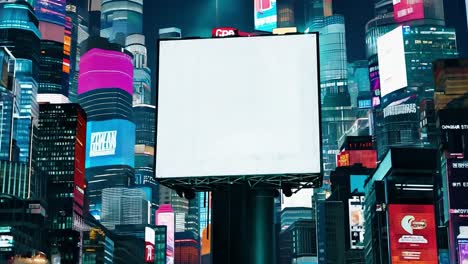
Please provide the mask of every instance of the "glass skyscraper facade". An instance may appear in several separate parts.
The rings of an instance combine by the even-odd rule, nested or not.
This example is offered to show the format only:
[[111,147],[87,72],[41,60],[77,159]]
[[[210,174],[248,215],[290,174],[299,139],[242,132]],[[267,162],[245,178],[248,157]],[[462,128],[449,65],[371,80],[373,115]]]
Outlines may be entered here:
[[86,115],[78,104],[40,104],[40,116],[38,128],[37,166],[40,168],[47,180],[47,194],[49,223],[49,238],[48,242],[51,250],[59,252],[61,260],[65,263],[75,263],[79,261],[80,255],[80,249],[78,245],[81,239],[79,231],[84,230],[84,219],[85,201],[84,194],[86,185],[84,172],[85,164],[86,120]]
[[143,0],[102,0],[101,11],[101,37],[108,38],[111,42],[118,43],[125,46],[125,40],[127,36],[134,34],[141,34],[143,29]]

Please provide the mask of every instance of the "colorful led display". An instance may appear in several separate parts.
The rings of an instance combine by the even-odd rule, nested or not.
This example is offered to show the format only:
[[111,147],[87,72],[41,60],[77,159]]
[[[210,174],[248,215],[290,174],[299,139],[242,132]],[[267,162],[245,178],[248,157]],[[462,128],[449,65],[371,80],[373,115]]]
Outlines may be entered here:
[[389,231],[391,262],[393,264],[402,264],[406,263],[419,264],[438,264],[436,233],[435,226],[434,205],[412,205],[392,204],[388,206]]
[[135,134],[135,124],[127,120],[115,119],[110,120],[87,122],[86,151],[86,168],[90,168],[102,166],[119,165],[127,165],[134,168],[134,156]]
[[466,198],[466,194],[468,190],[468,182],[467,178],[468,172],[468,160],[447,160],[447,176],[449,203],[449,211],[450,243],[452,248],[456,249],[457,253],[453,250],[454,255],[451,257],[454,259],[458,259],[460,264],[468,263],[468,201]]
[[118,51],[106,50],[95,48],[90,50],[80,58],[80,68],[78,92],[79,95],[96,89],[115,88],[121,89],[133,96],[133,69],[132,58],[127,54]]
[[276,0],[254,0],[254,11],[255,29],[261,31],[265,31],[272,32],[277,26],[277,7]]
[[337,155],[337,167],[342,167],[351,166],[357,164],[362,164],[363,167],[368,168],[376,168],[377,164],[377,154],[376,150],[346,150],[341,152],[341,153]]
[[36,0],[34,7],[35,12],[37,17],[40,21],[45,21],[56,24],[61,25],[65,25],[66,1],[64,0]]
[[393,0],[394,14],[394,18],[397,23],[414,20],[423,19],[424,17],[424,1],[422,0]]
[[175,219],[174,212],[170,204],[162,204],[156,212],[156,226],[166,226],[167,228],[166,239],[167,237],[166,258],[166,264],[174,264],[175,242]]
[[350,249],[364,249],[364,211],[363,207],[364,201],[364,196],[352,196],[348,201],[349,215],[349,219],[350,241]]

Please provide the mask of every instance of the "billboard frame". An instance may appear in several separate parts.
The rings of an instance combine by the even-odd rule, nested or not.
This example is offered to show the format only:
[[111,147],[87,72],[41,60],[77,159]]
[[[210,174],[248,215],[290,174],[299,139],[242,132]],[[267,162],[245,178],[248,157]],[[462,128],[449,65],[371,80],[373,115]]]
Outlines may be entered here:
[[[197,191],[209,191],[229,186],[235,184],[248,184],[252,189],[257,188],[277,190],[285,185],[294,189],[311,188],[317,188],[322,186],[323,174],[323,154],[321,150],[319,153],[320,163],[320,172],[316,173],[292,174],[293,173],[281,174],[245,175],[213,176],[191,177],[158,178],[155,174],[155,179],[161,184],[173,189],[187,189]],[[203,40],[209,39],[215,41],[225,40],[227,38],[241,38],[245,36],[230,36],[226,37],[204,38],[198,37],[194,37],[171,39],[157,39],[157,54],[156,61],[157,65],[156,80],[160,79],[160,48],[162,42],[169,42],[198,39]],[[317,83],[320,87],[320,61],[319,36],[319,32],[310,32],[308,33],[288,33],[287,35],[315,35],[315,39],[317,64]],[[317,97],[318,95],[318,102],[317,106],[319,123],[319,148],[322,149],[322,117],[320,100],[321,96],[321,90],[318,86]],[[158,123],[159,115],[158,111],[159,107],[159,81],[156,87],[156,96],[155,104],[157,113],[156,116],[156,122],[155,145],[157,146]],[[285,35],[278,35],[268,34],[266,35],[259,35],[249,36],[247,38],[284,37]],[[157,150],[154,156],[155,172],[157,165]]]

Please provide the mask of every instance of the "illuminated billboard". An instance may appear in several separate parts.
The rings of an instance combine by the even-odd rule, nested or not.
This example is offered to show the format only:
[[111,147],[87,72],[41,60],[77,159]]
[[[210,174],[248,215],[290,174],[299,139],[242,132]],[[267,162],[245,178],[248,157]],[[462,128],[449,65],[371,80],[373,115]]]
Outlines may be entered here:
[[378,56],[379,66],[380,84],[381,90],[380,89],[381,98],[397,90],[407,87],[408,83],[407,78],[406,64],[404,44],[402,27],[400,26],[377,39]]
[[468,160],[447,160],[447,172],[449,204],[450,211],[449,209],[450,242],[451,248],[456,249],[452,252],[455,253],[454,259],[458,259],[460,263],[468,263],[468,199],[466,199],[466,194],[468,190],[467,176],[468,174]]
[[[377,63],[374,63],[369,66],[369,77],[371,89],[372,104],[372,108],[380,105],[380,89],[381,89],[380,85],[380,81],[379,68]],[[376,60],[378,59],[374,57],[375,61]]]
[[375,150],[347,150],[343,151],[337,155],[337,167],[342,167],[351,166],[357,164],[361,164],[363,167],[368,168],[376,168],[377,166],[377,151]]
[[254,0],[254,16],[255,30],[271,32],[277,27],[277,5],[276,0]]
[[102,166],[119,165],[127,165],[134,168],[134,156],[135,134],[135,124],[127,120],[113,119],[112,120],[88,122],[86,132],[86,168],[90,168]]
[[422,0],[393,0],[394,18],[397,23],[414,20],[423,19],[424,19],[424,1]]
[[434,209],[434,205],[410,205],[392,204],[388,206],[388,213],[391,261],[392,264],[402,264],[407,263],[418,264],[437,264],[438,262],[436,234]]
[[78,90],[79,95],[96,89],[113,88],[118,88],[125,91],[131,95],[133,95],[133,69],[132,58],[127,54],[117,51],[94,48],[90,50],[80,58],[80,72],[78,82],[79,83]]
[[364,203],[364,196],[352,196],[352,198],[348,199],[349,217],[350,242],[350,249],[364,249],[364,211],[363,207]]
[[166,239],[167,237],[166,252],[166,264],[174,264],[175,246],[175,217],[174,212],[170,204],[162,204],[156,212],[156,226],[166,226],[167,228]]
[[154,263],[155,257],[155,230],[149,227],[145,227],[145,262],[148,263]]
[[35,3],[34,9],[37,17],[40,21],[44,21],[64,26],[65,24],[66,2],[66,0],[36,0]]
[[[316,34],[304,34],[302,35],[273,35],[250,38],[227,38],[205,39],[165,40],[159,42],[159,78],[157,131],[156,176],[162,178],[217,176],[238,175],[261,175],[300,173],[321,174],[321,141],[319,109],[320,103],[318,72],[317,39]],[[272,54],[284,54],[281,56],[272,56]]]

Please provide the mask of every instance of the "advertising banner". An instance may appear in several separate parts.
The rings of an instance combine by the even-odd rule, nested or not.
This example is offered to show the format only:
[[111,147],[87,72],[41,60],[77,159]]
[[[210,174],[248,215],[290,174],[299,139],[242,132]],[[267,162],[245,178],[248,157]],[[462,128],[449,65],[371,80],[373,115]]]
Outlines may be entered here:
[[451,248],[455,249],[452,255],[453,259],[457,259],[459,264],[468,263],[468,199],[466,199],[468,192],[468,160],[447,160],[447,171],[449,198],[450,217],[449,221],[450,225],[450,232]]
[[436,233],[435,226],[434,205],[412,205],[392,204],[388,206],[389,232],[391,260],[391,264],[402,264],[406,263],[419,264],[438,264]]
[[90,168],[102,166],[117,165],[127,165],[134,168],[134,156],[135,134],[135,124],[127,120],[117,119],[112,120],[89,122],[87,123],[86,150],[86,168]]
[[155,255],[155,230],[149,227],[145,227],[145,262],[148,263],[154,263]]
[[349,210],[349,215],[350,237],[350,249],[364,249],[364,211],[363,207],[364,201],[364,196],[354,196],[348,200]]
[[45,21],[64,26],[65,24],[65,20],[66,0],[36,0],[34,8],[36,14],[38,19],[42,21]]
[[394,18],[397,23],[414,20],[423,19],[424,17],[424,1],[422,0],[393,0],[394,14]]
[[254,8],[255,30],[272,32],[277,26],[277,11],[276,0],[254,0]]

